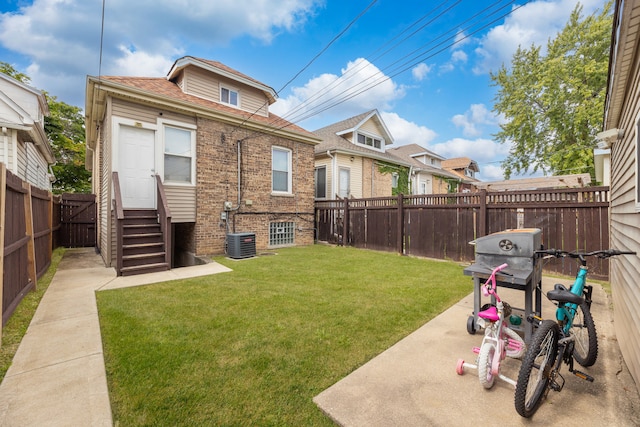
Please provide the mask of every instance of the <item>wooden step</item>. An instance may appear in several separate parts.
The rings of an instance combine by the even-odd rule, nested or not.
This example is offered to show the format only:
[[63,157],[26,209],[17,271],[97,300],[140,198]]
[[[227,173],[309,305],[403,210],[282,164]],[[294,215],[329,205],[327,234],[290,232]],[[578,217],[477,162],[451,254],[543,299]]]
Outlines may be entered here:
[[149,273],[154,272],[166,271],[170,269],[167,263],[156,263],[152,264],[148,264],[134,266],[124,267],[121,270],[121,276],[129,276],[133,275]]

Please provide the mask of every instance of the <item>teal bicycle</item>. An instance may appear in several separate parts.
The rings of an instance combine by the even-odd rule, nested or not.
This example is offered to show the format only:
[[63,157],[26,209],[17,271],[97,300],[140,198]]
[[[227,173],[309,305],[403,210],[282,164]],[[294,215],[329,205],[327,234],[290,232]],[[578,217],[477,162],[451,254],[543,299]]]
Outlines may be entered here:
[[613,256],[636,253],[616,250],[602,250],[590,252],[571,252],[553,249],[536,251],[536,256],[561,258],[566,257],[579,259],[580,267],[575,280],[570,289],[557,283],[552,291],[547,292],[547,297],[557,305],[556,320],[544,320],[537,316],[531,316],[527,320],[534,323],[537,327],[526,350],[516,383],[515,400],[516,411],[522,416],[528,418],[534,414],[550,390],[561,391],[564,386],[565,380],[559,372],[563,362],[568,365],[569,372],[587,381],[594,382],[593,377],[574,368],[574,360],[584,367],[592,366],[596,361],[598,351],[596,329],[590,310],[591,304],[592,286],[586,284],[587,268],[587,257],[592,256],[605,259]]

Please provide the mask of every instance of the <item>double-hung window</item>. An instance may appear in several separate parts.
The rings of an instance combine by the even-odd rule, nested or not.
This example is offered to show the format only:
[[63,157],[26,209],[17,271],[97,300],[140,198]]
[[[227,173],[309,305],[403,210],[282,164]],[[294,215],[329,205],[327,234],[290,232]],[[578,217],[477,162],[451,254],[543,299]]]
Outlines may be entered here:
[[281,193],[292,194],[292,175],[291,150],[285,148],[273,146],[272,149],[272,192],[277,193]]
[[321,199],[326,198],[326,166],[322,166],[315,168],[315,198]]
[[238,107],[239,105],[239,95],[237,91],[226,87],[221,87],[220,92],[220,98],[222,103],[229,104]]
[[165,125],[164,128],[164,182],[191,184],[193,183],[195,141],[195,134],[194,130]]

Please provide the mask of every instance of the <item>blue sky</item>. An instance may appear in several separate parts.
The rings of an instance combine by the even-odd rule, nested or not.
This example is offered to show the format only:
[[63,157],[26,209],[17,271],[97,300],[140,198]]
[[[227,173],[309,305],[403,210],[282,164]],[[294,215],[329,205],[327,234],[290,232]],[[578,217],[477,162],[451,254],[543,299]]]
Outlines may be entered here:
[[[278,90],[279,99],[271,110],[310,130],[377,108],[398,145],[416,143],[447,158],[467,156],[479,162],[481,180],[502,180],[500,165],[510,147],[492,141],[500,120],[492,111],[496,88],[491,86],[490,72],[509,62],[518,46],[545,45],[565,24],[577,1],[444,0],[420,1],[386,0],[104,0],[104,34],[100,59],[103,1],[99,0],[4,0],[0,5],[0,60],[31,76],[31,85],[83,109],[86,75],[165,76],[176,59],[185,55],[217,60]],[[582,0],[583,16],[603,7],[604,0]]]

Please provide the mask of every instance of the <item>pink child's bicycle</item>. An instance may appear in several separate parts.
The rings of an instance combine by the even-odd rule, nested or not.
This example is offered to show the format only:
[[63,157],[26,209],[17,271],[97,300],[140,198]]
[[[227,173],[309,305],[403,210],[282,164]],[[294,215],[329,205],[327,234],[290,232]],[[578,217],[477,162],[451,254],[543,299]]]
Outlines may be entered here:
[[509,266],[505,263],[495,268],[487,280],[482,286],[482,291],[485,297],[490,296],[495,297],[496,305],[483,306],[483,310],[478,312],[478,326],[485,328],[485,334],[481,346],[473,349],[477,356],[476,364],[466,363],[462,358],[457,361],[456,372],[462,376],[465,368],[477,369],[480,382],[484,388],[489,389],[493,386],[496,377],[501,379],[516,387],[516,381],[505,376],[500,373],[501,365],[506,356],[513,358],[520,358],[525,354],[525,342],[515,331],[508,327],[506,320],[511,314],[511,308],[508,303],[502,301],[497,292],[496,274]]

